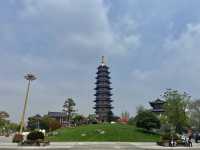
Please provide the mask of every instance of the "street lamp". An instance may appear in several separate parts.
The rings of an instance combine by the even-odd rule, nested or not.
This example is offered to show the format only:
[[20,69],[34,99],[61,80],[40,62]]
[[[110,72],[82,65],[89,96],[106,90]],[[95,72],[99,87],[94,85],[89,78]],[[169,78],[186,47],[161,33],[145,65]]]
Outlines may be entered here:
[[27,80],[28,80],[28,86],[27,86],[25,99],[24,106],[21,118],[20,127],[20,134],[22,134],[24,125],[25,114],[27,106],[28,97],[29,95],[30,85],[31,81],[36,80],[36,77],[32,74],[27,74],[27,75],[23,77]]

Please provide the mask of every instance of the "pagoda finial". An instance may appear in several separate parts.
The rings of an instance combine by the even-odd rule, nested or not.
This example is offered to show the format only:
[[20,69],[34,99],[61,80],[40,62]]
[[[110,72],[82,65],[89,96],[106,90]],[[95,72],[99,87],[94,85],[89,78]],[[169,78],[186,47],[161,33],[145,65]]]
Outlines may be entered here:
[[106,57],[102,56],[102,62],[101,60],[102,65],[105,65],[105,58]]

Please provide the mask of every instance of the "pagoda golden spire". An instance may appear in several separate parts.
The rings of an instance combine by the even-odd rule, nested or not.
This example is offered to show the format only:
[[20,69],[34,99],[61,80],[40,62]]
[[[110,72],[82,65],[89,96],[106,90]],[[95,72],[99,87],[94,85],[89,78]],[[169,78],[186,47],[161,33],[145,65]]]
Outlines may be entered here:
[[101,61],[102,65],[105,65],[105,58],[106,57],[102,56],[102,60]]

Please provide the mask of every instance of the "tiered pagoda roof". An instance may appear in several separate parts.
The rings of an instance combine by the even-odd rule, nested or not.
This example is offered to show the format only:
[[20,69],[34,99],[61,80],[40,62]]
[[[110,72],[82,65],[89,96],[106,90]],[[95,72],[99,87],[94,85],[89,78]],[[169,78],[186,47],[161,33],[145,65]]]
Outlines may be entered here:
[[94,101],[96,103],[94,108],[95,110],[96,116],[97,114],[97,119],[102,122],[107,122],[111,121],[111,119],[113,115],[112,110],[113,108],[111,104],[112,100],[111,98],[112,94],[111,92],[112,88],[110,86],[111,82],[110,81],[110,75],[109,77],[110,72],[108,71],[109,69],[109,67],[105,64],[104,57],[102,57],[102,61],[100,66],[98,68],[96,80],[95,85],[96,83],[96,89],[95,87],[96,93],[94,94],[96,98]]
[[156,99],[155,101],[152,101],[148,103],[150,104],[152,108],[152,112],[159,113],[165,112],[164,111],[164,105],[166,102],[160,99]]

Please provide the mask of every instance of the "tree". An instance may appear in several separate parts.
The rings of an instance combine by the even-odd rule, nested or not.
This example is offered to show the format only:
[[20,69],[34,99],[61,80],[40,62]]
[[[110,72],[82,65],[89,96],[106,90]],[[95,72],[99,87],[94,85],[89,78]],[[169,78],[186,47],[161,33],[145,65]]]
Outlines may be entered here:
[[69,124],[70,124],[72,117],[72,116],[75,111],[74,107],[75,107],[76,104],[75,103],[73,99],[72,98],[68,98],[64,103],[63,107],[63,111],[66,112],[67,116],[67,120]]
[[34,116],[28,118],[27,128],[31,130],[37,129],[38,128],[39,129],[40,128],[40,124],[42,117],[38,114]]
[[107,114],[107,118],[108,116],[107,121],[109,122],[113,121],[113,117],[114,119],[113,115],[114,116],[112,111],[110,110]]
[[96,118],[96,114],[89,114],[87,118],[88,119],[88,123],[91,124],[97,124],[97,122],[98,122]]
[[153,112],[152,112],[148,110],[139,110],[138,113],[135,118],[136,126],[140,128],[147,129],[145,130],[159,129],[160,127],[160,121]]
[[82,124],[87,122],[85,117],[82,115],[76,115],[72,118],[74,123],[79,126],[79,125],[83,125]]
[[45,129],[47,131],[52,131],[57,129],[61,127],[61,124],[54,118],[50,117],[47,115],[46,115],[42,117],[40,121],[40,127],[41,129]]
[[128,121],[129,126],[130,125],[134,125],[135,127],[135,118],[134,117],[130,117]]
[[189,112],[190,118],[189,116],[190,120],[190,125],[195,128],[199,130],[200,128],[200,99],[197,100],[192,102],[190,102],[189,107]]
[[190,101],[190,96],[186,93],[181,93],[176,90],[173,90],[169,89],[164,93],[163,97],[166,102],[164,105],[164,111],[165,109],[164,116],[166,119],[167,124],[168,123],[171,124],[171,127],[176,130],[174,131],[177,133],[181,133],[184,127],[185,127],[188,125],[188,121],[189,119],[187,114],[187,110],[189,99]]
[[6,111],[0,111],[0,134],[9,135],[11,133],[15,132],[19,130],[19,125],[15,123],[12,123],[9,119],[8,121],[9,115]]

